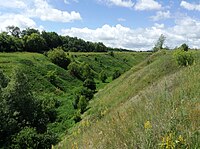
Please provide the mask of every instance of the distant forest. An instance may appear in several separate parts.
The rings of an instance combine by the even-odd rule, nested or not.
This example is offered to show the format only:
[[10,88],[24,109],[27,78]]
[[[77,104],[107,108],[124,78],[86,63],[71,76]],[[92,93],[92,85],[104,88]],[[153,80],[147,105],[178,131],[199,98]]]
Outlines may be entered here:
[[7,32],[4,32],[0,33],[0,52],[24,52],[22,51],[31,52],[35,52],[42,53],[50,50],[54,48],[61,47],[64,51],[69,52],[97,52],[118,51],[127,51],[129,50],[118,48],[113,48],[107,47],[102,43],[101,42],[95,43],[87,41],[85,41],[76,37],[65,36],[59,35],[55,32],[48,32],[44,31],[40,32],[39,30],[31,28],[28,28],[24,30],[22,30],[18,27],[14,26],[8,26],[7,28]]

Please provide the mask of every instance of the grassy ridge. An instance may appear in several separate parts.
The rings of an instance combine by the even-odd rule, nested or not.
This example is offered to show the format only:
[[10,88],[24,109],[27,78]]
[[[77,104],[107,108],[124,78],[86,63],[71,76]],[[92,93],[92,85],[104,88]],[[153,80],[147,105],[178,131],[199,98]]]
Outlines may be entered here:
[[[49,125],[49,128],[59,135],[65,134],[69,128],[73,127],[75,123],[72,118],[75,112],[76,112],[73,107],[72,104],[74,97],[74,93],[78,88],[82,86],[83,82],[75,77],[71,76],[69,71],[61,68],[54,64],[49,61],[48,58],[41,54],[35,53],[22,52],[18,53],[0,53],[0,67],[7,76],[12,76],[12,70],[17,67],[23,70],[31,84],[34,95],[40,98],[54,98],[60,100],[60,106],[57,110],[58,114],[58,117],[55,123]],[[99,90],[108,83],[112,81],[111,77],[115,70],[118,69],[124,72],[131,68],[132,66],[137,64],[142,61],[148,57],[150,53],[138,53],[132,52],[128,53],[114,53],[114,56],[112,56],[107,53],[70,53],[69,51],[68,55],[72,61],[76,61],[78,63],[88,63],[96,76],[97,89]],[[107,83],[103,83],[99,80],[98,75],[103,69],[108,75]],[[54,84],[51,83],[47,76],[49,72],[54,72],[56,76],[56,80]]]
[[[200,125],[200,99],[199,101],[200,93],[200,68],[199,70],[200,62],[197,58],[195,64],[189,67],[180,68],[173,59],[172,52],[166,52],[164,51],[151,56],[151,57],[141,64],[134,67],[119,78],[108,85],[96,95],[94,100],[90,103],[91,109],[85,113],[83,121],[74,129],[72,130],[71,134],[62,141],[56,148],[141,148],[199,148],[200,144],[199,140],[200,134],[199,123]],[[192,53],[198,57],[200,56],[200,52]]]

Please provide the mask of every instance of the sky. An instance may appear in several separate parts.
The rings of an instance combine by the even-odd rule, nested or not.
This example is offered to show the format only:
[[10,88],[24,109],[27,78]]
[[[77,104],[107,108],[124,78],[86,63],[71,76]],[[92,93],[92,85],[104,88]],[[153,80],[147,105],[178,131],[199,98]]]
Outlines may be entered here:
[[12,25],[20,27],[22,29],[29,28],[35,28],[39,30],[54,31],[61,35],[67,35],[84,39],[85,40],[95,42],[103,42],[106,46],[120,48],[124,48],[134,50],[151,50],[162,33],[166,38],[165,46],[172,48],[179,46],[184,43],[188,44],[192,48],[200,48],[200,0],[0,0],[0,31],[6,31],[6,27]]

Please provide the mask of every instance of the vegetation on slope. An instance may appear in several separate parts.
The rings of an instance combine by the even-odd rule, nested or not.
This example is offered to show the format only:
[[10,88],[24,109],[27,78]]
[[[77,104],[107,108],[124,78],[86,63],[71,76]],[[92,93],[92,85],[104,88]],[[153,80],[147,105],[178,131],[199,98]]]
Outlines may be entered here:
[[200,61],[196,58],[200,56],[199,52],[193,51],[192,54],[195,58],[195,63],[192,65],[187,67],[178,65],[174,57],[173,51],[162,51],[156,53],[142,63],[134,67],[119,78],[106,86],[104,89],[97,93],[93,101],[90,102],[90,108],[84,115],[83,119],[75,128],[71,130],[71,134],[66,137],[56,148],[140,148],[199,148],[200,144],[199,140],[200,134],[199,130],[200,118],[200,107],[199,109],[200,101],[199,99],[200,95],[200,80],[199,71]]
[[[56,136],[60,136],[65,133],[74,125],[76,121],[74,117],[79,110],[74,109],[73,104],[75,98],[75,94],[82,86],[89,87],[87,83],[91,81],[83,80],[74,76],[70,73],[70,69],[64,69],[50,62],[50,60],[45,56],[41,54],[24,52],[17,53],[0,53],[0,68],[8,78],[12,80],[13,75],[12,70],[16,68],[21,71],[27,77],[27,81],[30,86],[30,90],[27,92],[33,93],[33,98],[41,101],[41,105],[48,116],[52,116],[47,118],[48,120],[47,130]],[[66,53],[66,56],[70,59],[71,63],[74,63],[82,68],[89,68],[89,71],[93,73],[94,75],[95,84],[97,84],[97,91],[101,88],[106,84],[112,81],[112,76],[116,70],[120,70],[122,74],[134,65],[135,65],[142,61],[148,57],[150,53],[114,53],[115,54],[110,55],[110,53]],[[48,134],[44,134],[43,139],[41,134],[37,138],[37,132],[31,124],[27,127],[27,124],[16,131],[13,131],[14,136],[16,136],[15,147],[23,146],[23,138],[29,139],[26,147],[31,147],[30,144],[38,144],[34,140],[39,140],[44,141],[45,137],[49,139]],[[99,72],[101,72],[104,71],[108,78],[104,84],[99,78]],[[52,144],[57,143],[57,138],[55,138],[54,143],[47,139],[44,143],[42,148],[47,148]],[[13,142],[12,137],[10,142],[6,142],[1,140],[1,147],[5,145],[5,142],[7,147]],[[30,139],[32,135],[32,139]]]

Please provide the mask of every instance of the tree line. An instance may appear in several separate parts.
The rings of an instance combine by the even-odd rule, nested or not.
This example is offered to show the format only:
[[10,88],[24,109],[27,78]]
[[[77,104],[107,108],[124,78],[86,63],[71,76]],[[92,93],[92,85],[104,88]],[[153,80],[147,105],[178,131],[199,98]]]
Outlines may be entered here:
[[28,28],[24,30],[22,30],[18,27],[14,26],[8,26],[7,28],[7,32],[4,32],[0,33],[0,52],[20,52],[24,51],[29,52],[37,52],[42,53],[54,48],[61,47],[64,51],[68,52],[97,52],[118,51],[125,51],[125,49],[121,49],[115,48],[106,47],[103,43],[100,42],[96,43],[85,41],[76,37],[65,36],[59,35],[55,32],[48,32],[44,31],[40,32],[39,30],[32,28]]

